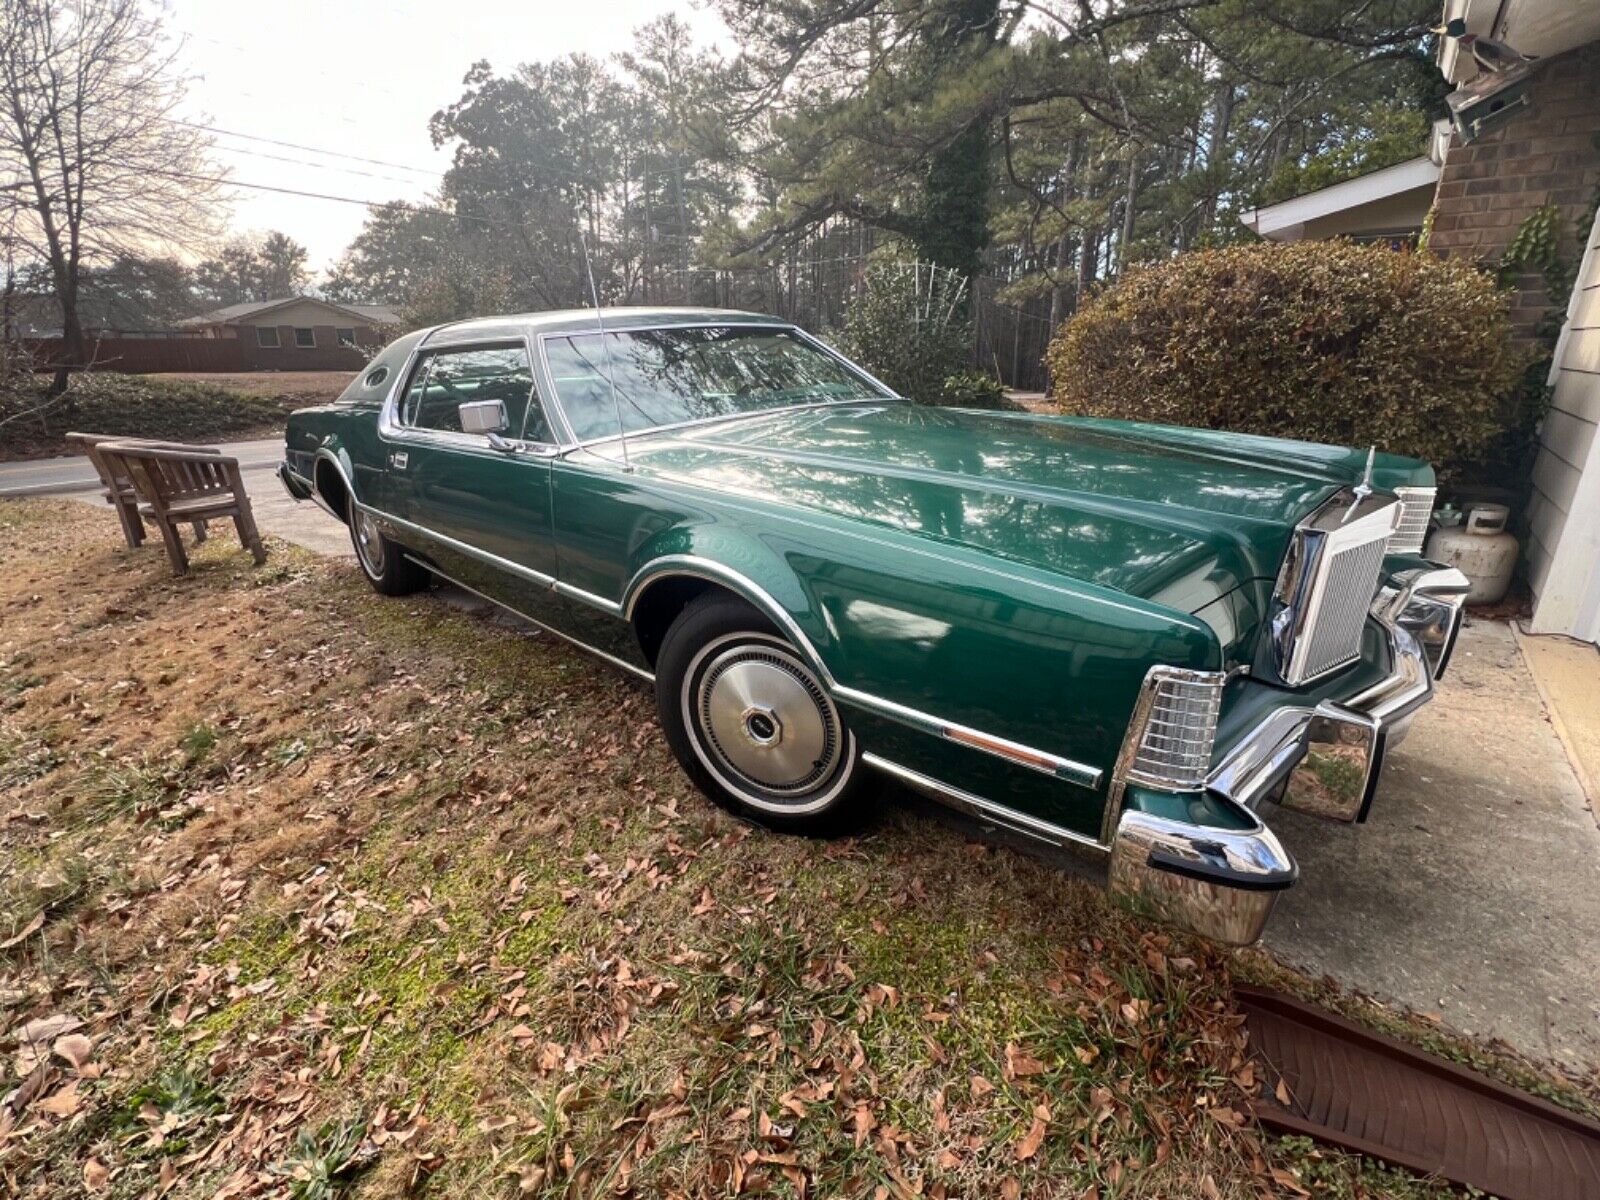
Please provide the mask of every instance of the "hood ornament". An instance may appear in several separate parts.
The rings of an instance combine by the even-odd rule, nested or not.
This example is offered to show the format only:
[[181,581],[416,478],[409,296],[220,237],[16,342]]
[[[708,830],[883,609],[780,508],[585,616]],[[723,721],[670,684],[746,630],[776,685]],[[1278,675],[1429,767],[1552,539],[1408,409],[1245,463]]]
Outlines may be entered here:
[[1348,521],[1364,500],[1374,493],[1373,476],[1375,461],[1375,444],[1369,450],[1362,479],[1352,490],[1354,499],[1341,522]]

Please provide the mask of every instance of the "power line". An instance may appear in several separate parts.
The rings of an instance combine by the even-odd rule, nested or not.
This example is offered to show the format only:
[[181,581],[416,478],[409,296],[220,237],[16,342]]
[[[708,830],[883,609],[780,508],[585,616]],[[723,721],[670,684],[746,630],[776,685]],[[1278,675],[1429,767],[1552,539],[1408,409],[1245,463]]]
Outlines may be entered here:
[[441,171],[417,167],[306,145],[174,118],[168,118],[170,123],[206,132],[293,149],[426,175],[436,178],[443,177]]
[[221,145],[214,148],[217,152],[240,155],[296,165],[412,186],[421,185],[418,180],[366,171],[359,168],[343,166],[248,149],[243,147]]

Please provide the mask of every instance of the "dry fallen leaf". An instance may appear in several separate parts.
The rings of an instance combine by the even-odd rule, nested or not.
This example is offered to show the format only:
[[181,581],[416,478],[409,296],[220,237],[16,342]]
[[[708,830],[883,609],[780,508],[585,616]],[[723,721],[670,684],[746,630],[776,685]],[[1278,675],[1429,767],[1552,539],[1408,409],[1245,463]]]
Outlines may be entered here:
[[65,1118],[77,1112],[82,1105],[82,1098],[77,1091],[77,1082],[74,1080],[51,1095],[37,1103],[38,1108],[56,1117]]
[[1008,1043],[1005,1048],[1005,1078],[1011,1080],[1044,1073],[1046,1068],[1041,1062],[1013,1043]]
[[80,1034],[70,1034],[56,1039],[52,1048],[56,1054],[65,1060],[76,1070],[81,1070],[90,1059],[92,1052],[92,1043],[87,1036]]
[[1035,1108],[1033,1121],[1027,1133],[1016,1146],[1015,1155],[1018,1161],[1025,1161],[1036,1155],[1041,1146],[1047,1131],[1049,1116],[1049,1108],[1042,1104]]
[[83,1175],[86,1188],[93,1193],[103,1190],[109,1179],[110,1171],[96,1158],[91,1158],[84,1163]]
[[43,927],[45,915],[41,909],[22,930],[6,940],[0,943],[0,950],[8,950],[20,944]]

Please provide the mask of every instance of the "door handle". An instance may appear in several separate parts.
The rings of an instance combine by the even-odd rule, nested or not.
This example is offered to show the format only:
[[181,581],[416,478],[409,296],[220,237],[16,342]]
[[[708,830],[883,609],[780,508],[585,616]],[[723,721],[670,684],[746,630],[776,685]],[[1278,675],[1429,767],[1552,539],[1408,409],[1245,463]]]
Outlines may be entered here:
[[402,470],[406,468],[408,460],[408,456],[406,452],[402,451],[391,452],[389,458],[389,462],[392,467],[398,470]]

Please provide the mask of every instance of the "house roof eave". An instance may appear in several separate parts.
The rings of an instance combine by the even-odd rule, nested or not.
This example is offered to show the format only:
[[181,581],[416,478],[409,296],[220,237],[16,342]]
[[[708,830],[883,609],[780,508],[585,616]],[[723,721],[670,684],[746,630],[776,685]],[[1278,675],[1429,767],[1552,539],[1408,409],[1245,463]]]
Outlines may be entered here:
[[1277,203],[1240,213],[1240,221],[1263,238],[1285,233],[1314,220],[1387,199],[1393,196],[1436,184],[1440,173],[1440,166],[1428,154]]

